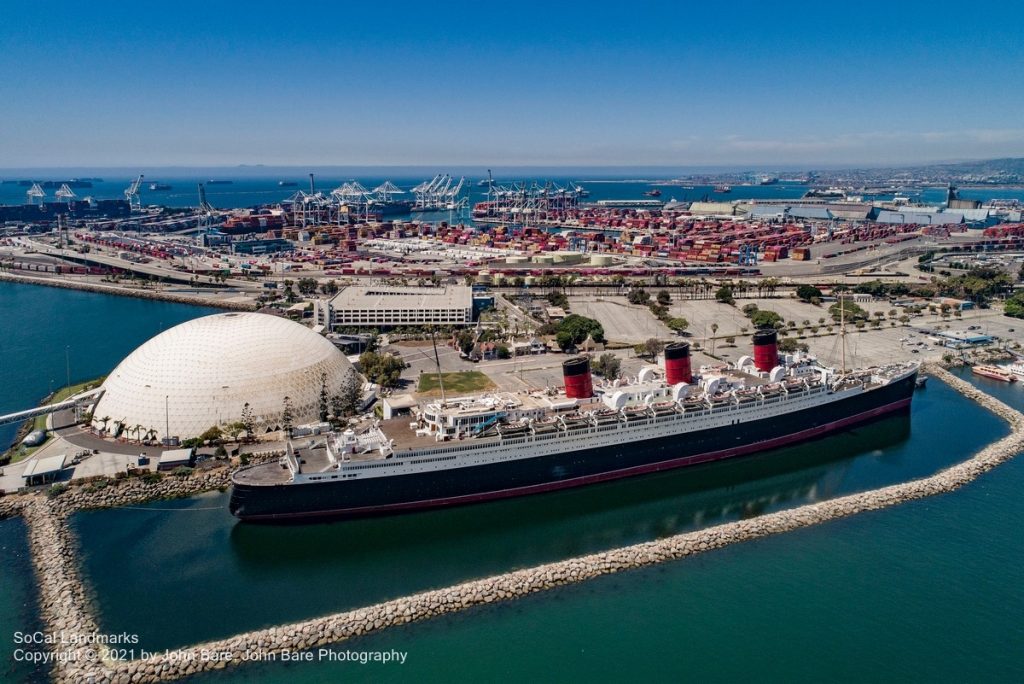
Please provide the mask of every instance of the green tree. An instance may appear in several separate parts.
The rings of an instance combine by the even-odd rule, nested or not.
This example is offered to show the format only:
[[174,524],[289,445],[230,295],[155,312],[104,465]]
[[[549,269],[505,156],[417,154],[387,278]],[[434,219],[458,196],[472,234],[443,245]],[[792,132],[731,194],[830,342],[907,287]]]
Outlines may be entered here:
[[663,289],[657,292],[656,298],[658,303],[664,306],[666,306],[670,304],[672,300],[670,293],[666,290]]
[[1004,304],[1004,315],[1015,318],[1024,318],[1024,292],[1018,292],[1006,300]]
[[829,312],[835,322],[841,320],[844,310],[846,321],[866,320],[868,316],[867,312],[861,307],[852,301],[845,299],[839,301],[829,307]]
[[753,303],[750,303],[743,306],[741,310],[744,315],[748,318],[752,318],[758,311],[759,309],[757,305]]
[[592,361],[591,365],[594,373],[608,380],[614,380],[618,378],[621,370],[621,360],[615,355],[611,353],[604,353]]
[[664,343],[655,338],[650,338],[645,341],[635,346],[634,350],[637,355],[643,358],[654,359],[664,348]]
[[358,376],[354,369],[350,369],[343,378],[339,393],[335,396],[333,404],[335,418],[347,417],[356,414],[360,403],[362,391]]
[[796,338],[786,337],[780,340],[779,340],[777,345],[778,351],[785,353],[791,353],[795,352],[800,348]]
[[688,320],[682,317],[672,317],[665,321],[666,326],[678,333],[685,331],[689,325]]
[[256,422],[254,413],[249,402],[245,402],[241,414],[241,419],[240,421],[250,440],[255,436],[255,426]]
[[546,299],[551,306],[560,307],[564,309],[569,307],[568,299],[564,292],[555,290],[550,292],[546,295]]
[[820,300],[822,293],[820,289],[812,285],[804,284],[796,288],[796,294],[798,298],[805,302],[810,302],[813,298],[817,298]]
[[318,401],[318,410],[319,420],[323,422],[327,421],[329,413],[329,394],[327,388],[327,377],[326,373],[321,373],[321,386]]
[[459,331],[456,336],[456,343],[463,354],[467,356],[471,353],[476,343],[475,333],[469,329],[464,329]]
[[298,285],[299,292],[308,296],[316,293],[318,286],[318,282],[313,278],[309,277],[299,278]]
[[733,296],[733,291],[731,287],[723,286],[716,291],[715,296],[716,300],[722,303],[731,305],[735,303]]
[[757,328],[767,328],[780,327],[783,321],[782,317],[776,312],[768,310],[758,310],[751,318],[751,323]]
[[[600,343],[604,341],[604,329],[598,321],[575,314],[570,314],[558,324],[556,338],[561,349],[567,349],[573,346],[581,344],[589,336],[593,337],[594,341]],[[567,345],[563,345],[563,341],[567,342]]]
[[650,300],[650,295],[641,287],[637,287],[631,289],[627,295],[628,302],[632,304],[647,305]]
[[365,352],[360,357],[359,363],[363,373],[368,380],[383,387],[390,388],[397,387],[400,383],[401,373],[407,366],[401,358],[388,354],[379,354],[372,352]]
[[282,410],[282,419],[281,417],[282,426],[288,438],[290,438],[294,425],[294,408],[290,397],[286,395],[283,399]]

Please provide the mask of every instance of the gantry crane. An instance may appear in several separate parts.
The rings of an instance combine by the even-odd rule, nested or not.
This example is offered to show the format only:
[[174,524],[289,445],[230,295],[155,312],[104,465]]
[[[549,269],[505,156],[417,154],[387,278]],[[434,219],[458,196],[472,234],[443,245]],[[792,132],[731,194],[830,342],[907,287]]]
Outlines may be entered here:
[[141,210],[141,199],[139,195],[139,190],[144,178],[144,174],[140,174],[124,191],[125,200],[129,203],[130,210]]

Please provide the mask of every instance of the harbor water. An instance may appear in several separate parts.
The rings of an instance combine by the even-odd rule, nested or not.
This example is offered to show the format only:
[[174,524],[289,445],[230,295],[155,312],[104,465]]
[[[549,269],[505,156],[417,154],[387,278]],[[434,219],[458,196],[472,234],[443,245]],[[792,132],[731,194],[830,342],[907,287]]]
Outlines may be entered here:
[[[404,665],[342,662],[320,658],[299,665],[270,661],[203,676],[196,681],[416,681],[635,678],[734,681],[755,670],[763,681],[872,680],[1019,681],[1024,662],[1024,592],[1021,588],[1024,461],[1013,461],[958,492],[650,568],[388,631],[335,646],[332,652],[397,650],[408,654]],[[91,586],[102,631],[138,633],[140,648],[160,650],[373,603],[408,593],[711,525],[934,473],[1006,434],[1006,424],[934,380],[916,395],[910,416],[892,417],[837,436],[750,458],[560,493],[407,516],[285,527],[238,524],[226,511],[226,494],[213,493],[186,500],[76,514],[71,523],[82,541],[83,574]],[[49,378],[34,371],[43,358],[59,380],[64,372],[64,342],[54,320],[69,321],[74,377],[105,374],[135,345],[171,324],[210,312],[201,308],[0,282],[0,315],[19,322],[17,346],[3,341],[2,405],[15,408],[46,393]],[[0,623],[9,624],[12,603],[32,601],[31,585],[0,588]],[[969,378],[1011,405],[1024,409],[1022,388]],[[0,522],[0,545],[17,542],[19,521]]]
[[[655,187],[662,192],[659,201],[706,201],[726,202],[754,199],[799,199],[808,191],[808,185],[786,182],[769,185],[733,184],[728,193],[715,192],[714,185],[667,183],[686,171],[674,174],[656,170],[636,169],[631,181],[624,176],[608,177],[609,171],[598,168],[577,170],[570,177],[564,169],[552,168],[540,174],[533,168],[531,173],[508,172],[494,177],[495,185],[508,185],[514,182],[541,183],[551,182],[562,187],[581,185],[590,193],[583,201],[651,199],[643,194]],[[171,207],[193,207],[199,205],[197,184],[204,183],[208,201],[217,208],[249,207],[280,202],[300,190],[309,191],[309,176],[292,171],[270,175],[242,174],[218,171],[215,179],[232,181],[224,184],[209,184],[211,175],[184,174],[179,171],[166,171],[162,177],[151,177],[172,187],[168,190],[151,191],[149,177],[140,187],[139,194],[142,205],[161,205]],[[328,193],[346,182],[356,180],[370,190],[389,179],[407,193],[396,199],[413,199],[410,189],[432,177],[434,172],[424,170],[421,175],[411,175],[406,169],[398,175],[388,175],[384,168],[351,175],[316,175],[316,190]],[[91,187],[74,190],[80,198],[90,196],[96,199],[121,199],[134,177],[104,174],[102,179]],[[962,198],[986,201],[993,199],[1024,199],[1024,188],[964,188],[959,192]],[[14,183],[0,184],[0,204],[25,204],[27,187]],[[924,203],[942,204],[947,194],[943,187],[905,191],[912,199]],[[486,200],[487,188],[476,184],[481,176],[467,176],[466,196],[469,205]],[[449,220],[448,210],[415,215],[427,221]],[[40,180],[63,180],[66,176],[37,173],[28,177]],[[468,220],[468,213],[450,215],[455,220]],[[294,186],[280,187],[280,180],[294,182]],[[54,190],[47,190],[47,201],[54,201]],[[456,183],[460,173],[452,172]]]
[[[0,320],[4,321],[0,339],[0,415],[34,407],[50,392],[67,384],[89,380],[108,374],[128,353],[155,334],[189,319],[218,312],[215,308],[192,306],[153,300],[114,296],[81,291],[4,282],[0,282]],[[0,425],[0,453],[7,449],[18,428],[17,424]]]
[[0,681],[7,682],[36,680],[44,676],[46,667],[28,661],[16,652],[20,649],[35,651],[39,648],[35,646],[16,643],[14,633],[31,634],[42,628],[38,607],[38,598],[29,550],[26,526],[20,518],[0,520],[0,557],[2,561],[2,579],[0,585]]

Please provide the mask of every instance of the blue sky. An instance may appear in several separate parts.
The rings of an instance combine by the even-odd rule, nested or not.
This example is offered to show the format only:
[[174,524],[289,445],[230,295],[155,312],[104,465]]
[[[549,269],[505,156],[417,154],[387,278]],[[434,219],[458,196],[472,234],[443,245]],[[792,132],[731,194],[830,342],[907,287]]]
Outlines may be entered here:
[[1014,4],[858,3],[511,2],[378,3],[193,3],[7,2],[0,23],[0,167],[46,166],[291,164],[696,165],[884,164],[1000,156],[1024,156],[1023,7]]

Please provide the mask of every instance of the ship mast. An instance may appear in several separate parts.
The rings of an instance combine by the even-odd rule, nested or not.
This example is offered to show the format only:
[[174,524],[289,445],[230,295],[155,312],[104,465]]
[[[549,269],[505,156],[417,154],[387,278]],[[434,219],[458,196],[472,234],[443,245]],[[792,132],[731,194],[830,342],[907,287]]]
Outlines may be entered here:
[[840,332],[842,352],[842,362],[841,371],[844,376],[846,373],[846,337],[845,314],[845,293],[841,292],[839,296],[841,319],[841,325]]
[[446,403],[445,392],[443,384],[443,376],[441,370],[435,336],[435,331],[432,327],[431,332],[431,338],[432,340],[439,385],[441,394],[441,407],[442,409],[446,407]]

